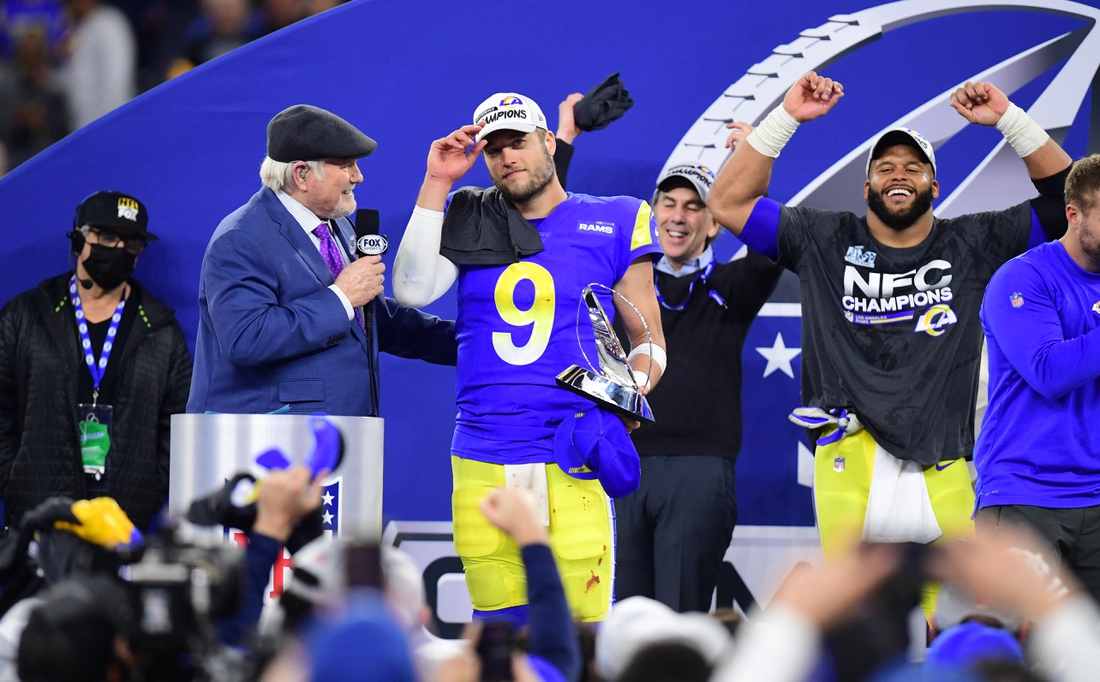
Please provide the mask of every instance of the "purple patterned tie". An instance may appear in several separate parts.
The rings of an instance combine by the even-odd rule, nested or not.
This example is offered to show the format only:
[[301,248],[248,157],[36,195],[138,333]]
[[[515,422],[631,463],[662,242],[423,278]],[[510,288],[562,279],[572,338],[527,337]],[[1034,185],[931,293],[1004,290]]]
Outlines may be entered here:
[[[320,240],[320,254],[331,272],[334,278],[338,277],[345,267],[342,257],[332,236],[327,223],[322,223],[311,232]],[[360,309],[356,308],[355,315],[361,327],[365,329],[364,323]]]

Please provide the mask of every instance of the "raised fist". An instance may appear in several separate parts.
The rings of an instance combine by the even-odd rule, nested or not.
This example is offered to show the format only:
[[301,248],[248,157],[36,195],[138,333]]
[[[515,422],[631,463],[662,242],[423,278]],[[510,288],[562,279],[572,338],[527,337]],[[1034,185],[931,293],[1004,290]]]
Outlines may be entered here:
[[798,80],[788,91],[784,98],[782,105],[787,112],[799,122],[806,122],[820,117],[827,113],[843,95],[843,86],[838,82],[819,76],[814,72],[809,72]]
[[252,530],[285,543],[293,530],[295,522],[304,517],[320,506],[322,481],[329,472],[321,471],[317,477],[313,477],[310,469],[301,464],[296,464],[285,470],[271,471],[260,484],[259,497],[257,501],[257,518]]
[[994,126],[1007,110],[1010,103],[1006,95],[992,84],[985,82],[967,82],[952,93],[950,106],[970,122],[987,126]]
[[585,96],[581,93],[572,93],[564,100],[559,105],[559,123],[555,137],[560,140],[571,144],[583,131],[576,124],[574,114],[574,106]]
[[541,544],[547,541],[546,531],[540,520],[537,502],[532,494],[524,488],[496,488],[481,502],[480,509],[489,521],[514,539],[518,545]]

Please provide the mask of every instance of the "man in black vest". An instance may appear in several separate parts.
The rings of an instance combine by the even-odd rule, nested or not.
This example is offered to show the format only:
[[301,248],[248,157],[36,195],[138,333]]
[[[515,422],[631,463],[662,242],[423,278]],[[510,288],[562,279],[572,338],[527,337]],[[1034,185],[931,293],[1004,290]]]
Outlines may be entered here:
[[654,598],[681,612],[709,610],[719,568],[737,520],[734,468],[742,437],[740,400],[742,347],[752,321],[775,288],[783,268],[745,248],[744,256],[723,264],[716,261],[710,245],[720,229],[704,202],[715,176],[709,168],[696,164],[683,164],[669,168],[659,179],[652,203],[664,256],[655,266],[654,278],[668,350],[668,371],[648,398],[658,422],[642,426],[632,436],[641,458],[642,473],[640,489],[616,502],[618,550],[616,583],[617,600],[638,595]]

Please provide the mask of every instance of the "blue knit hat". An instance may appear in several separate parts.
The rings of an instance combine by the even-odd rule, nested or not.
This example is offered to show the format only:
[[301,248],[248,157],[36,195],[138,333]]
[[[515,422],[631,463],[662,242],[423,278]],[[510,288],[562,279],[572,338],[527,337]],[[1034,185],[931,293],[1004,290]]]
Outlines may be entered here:
[[1005,660],[1024,663],[1024,653],[1018,641],[1007,631],[981,623],[971,621],[949,628],[938,636],[928,649],[926,660],[927,665],[965,669],[983,660]]
[[308,650],[312,672],[310,680],[328,682],[417,682],[407,641],[404,635],[389,613],[381,597],[372,591],[352,596],[346,611],[333,621],[322,621],[308,635]]

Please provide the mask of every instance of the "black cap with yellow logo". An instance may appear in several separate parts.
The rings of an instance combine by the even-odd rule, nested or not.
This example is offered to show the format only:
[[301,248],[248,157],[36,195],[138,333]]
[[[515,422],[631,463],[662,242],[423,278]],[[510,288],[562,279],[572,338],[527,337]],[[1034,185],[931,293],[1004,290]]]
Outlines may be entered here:
[[148,241],[158,240],[156,236],[147,231],[148,215],[146,208],[141,202],[131,196],[116,191],[100,191],[90,195],[78,205],[74,219],[74,228],[78,229],[85,225],[115,229],[122,233],[139,234]]

